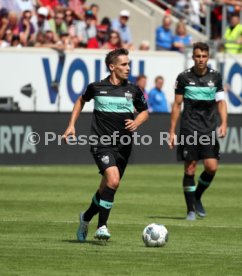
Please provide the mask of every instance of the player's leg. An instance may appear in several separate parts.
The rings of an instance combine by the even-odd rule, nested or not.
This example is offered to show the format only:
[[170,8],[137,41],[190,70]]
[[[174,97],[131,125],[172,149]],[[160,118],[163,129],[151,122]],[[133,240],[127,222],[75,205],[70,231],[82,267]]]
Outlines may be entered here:
[[[97,192],[94,195],[92,199],[91,203],[89,207],[85,212],[81,212],[80,217],[80,224],[77,230],[77,239],[83,243],[86,239],[88,232],[88,227],[89,223],[93,217],[95,215],[99,212],[100,198],[101,198],[100,193],[100,188],[99,188]],[[94,159],[99,169],[101,174],[103,175],[105,170],[110,166],[116,165],[115,164],[115,160],[113,155],[109,153],[103,151],[99,151],[94,154],[93,152],[93,155]],[[103,176],[100,185],[100,187],[103,187],[106,185],[106,180]]]
[[183,179],[183,187],[185,199],[187,207],[187,215],[186,219],[189,220],[194,220],[196,219],[195,212],[194,204],[195,198],[195,192],[196,188],[194,178],[196,170],[197,162],[198,161],[186,161],[184,164],[184,169],[185,171]]
[[194,178],[196,170],[197,164],[198,159],[199,161],[198,149],[197,145],[192,144],[188,142],[188,135],[183,135],[181,134],[179,138],[179,143],[177,149],[177,160],[180,161],[184,161],[184,167],[183,188],[184,194],[187,207],[187,215],[186,219],[189,220],[195,220],[196,218],[195,210],[194,206],[195,196],[195,192],[196,188]]
[[[97,191],[94,195],[92,199],[92,201],[88,209],[80,214],[80,224],[77,231],[77,237],[80,242],[84,242],[86,239],[88,232],[88,227],[89,223],[93,217],[94,216],[98,213],[101,208],[102,212],[101,210],[101,217],[99,214],[99,220],[101,219],[100,218],[105,220],[106,219],[106,215],[110,213],[110,209],[106,211],[104,208],[104,211],[102,206],[100,209],[100,204],[101,196],[100,194],[104,195],[102,198],[105,197],[105,193],[105,189],[107,186],[107,180],[104,174],[103,176],[100,185],[99,189]],[[105,232],[105,235],[110,237],[110,235],[105,227],[102,227],[100,231],[99,232],[101,231],[101,233]],[[101,220],[99,224],[102,224],[102,220]],[[101,226],[97,227],[100,228]]]
[[96,193],[94,195],[92,199],[92,201],[89,207],[85,212],[83,216],[84,221],[89,222],[90,222],[93,217],[94,216],[99,212],[100,200],[100,193],[103,193],[104,190],[107,185],[107,180],[105,176],[106,175],[104,175],[101,180],[100,186]]
[[196,210],[197,214],[203,218],[206,214],[204,208],[201,201],[201,198],[206,189],[209,187],[215,175],[218,166],[219,152],[219,144],[216,138],[215,142],[208,145],[200,145],[200,157],[203,161],[204,166],[204,170],[200,176],[199,179],[198,184],[195,195],[196,201],[195,199]]
[[99,189],[100,195],[99,214],[98,227],[105,225],[107,226],[107,222],[114,200],[114,196],[119,186],[120,178],[118,167],[114,166],[113,166],[106,169],[103,176],[104,182],[103,180]]
[[[95,235],[96,239],[97,238],[103,239],[101,238],[107,239],[108,234],[110,238],[110,235],[107,228],[107,222],[111,209],[108,208],[111,202],[111,208],[114,200],[114,195],[117,189],[118,189],[119,183],[125,171],[127,165],[131,150],[130,148],[126,149],[118,152],[114,151],[108,153],[110,158],[109,167],[107,165],[104,171],[104,181],[101,183],[99,191],[101,196],[100,203],[99,210],[99,214],[98,229]],[[106,207],[105,201],[109,201],[108,202]],[[103,232],[107,234],[103,236]],[[116,164],[113,166],[111,165]]]
[[206,189],[209,187],[216,173],[218,165],[218,160],[214,158],[203,159],[204,169],[204,170],[201,174],[198,181],[198,185],[196,189],[195,196],[195,201],[196,211],[199,216],[204,217],[205,217],[206,213],[202,203],[201,200],[201,198]]
[[[88,209],[80,214],[80,224],[77,231],[77,238],[80,242],[84,242],[86,239],[88,232],[88,227],[89,223],[93,217],[94,216],[99,212],[100,206],[100,201],[101,197],[100,192],[102,195],[104,190],[107,185],[107,181],[105,176],[103,176],[101,181],[100,186],[96,193],[94,195],[92,199],[92,201]],[[109,233],[106,233],[106,235],[108,235],[110,237]],[[103,214],[102,213],[101,218],[103,218]],[[106,231],[108,230],[104,229],[105,232],[108,232]]]
[[[100,194],[98,189],[92,199],[91,203],[89,207],[85,212],[81,212],[80,215],[80,222],[79,226],[77,230],[77,238],[80,242],[84,242],[86,240],[88,232],[88,227],[89,223],[93,217],[94,216],[98,213],[99,209]],[[102,185],[102,181],[104,181],[103,178],[100,185]]]
[[95,238],[100,239],[109,239],[111,236],[107,228],[107,223],[111,209],[113,205],[114,200],[114,196],[119,185],[120,180],[120,176],[119,172],[118,167],[114,166],[110,167],[108,167],[104,172],[103,179],[100,186],[99,191],[100,194],[99,211],[98,228],[95,234]]
[[[89,207],[84,213],[84,217],[83,217],[85,221],[90,222],[93,217],[94,216],[99,212],[100,196],[99,188],[96,193],[94,195],[92,199],[91,203]],[[105,178],[102,177],[100,185],[101,187],[105,181]]]

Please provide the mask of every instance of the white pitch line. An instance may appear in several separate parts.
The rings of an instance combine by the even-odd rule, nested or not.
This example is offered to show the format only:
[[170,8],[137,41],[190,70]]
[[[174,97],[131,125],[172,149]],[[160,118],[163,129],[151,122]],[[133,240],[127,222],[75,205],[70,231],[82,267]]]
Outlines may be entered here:
[[[238,229],[242,229],[242,226],[236,225],[231,226],[219,225],[202,225],[190,224],[190,222],[187,224],[175,224],[169,223],[171,224],[165,224],[168,226],[172,226],[185,227],[189,228],[190,227],[195,227],[212,228],[227,228]],[[71,220],[69,221],[43,221],[37,220],[36,222],[42,223],[55,224],[77,224],[80,222]],[[109,222],[109,224],[114,225],[144,225],[144,223],[131,223],[113,222]],[[0,219],[0,223],[3,222],[23,222],[27,223],[30,222],[34,222],[32,221],[26,221],[15,219]],[[195,223],[197,222],[193,222],[191,223]]]

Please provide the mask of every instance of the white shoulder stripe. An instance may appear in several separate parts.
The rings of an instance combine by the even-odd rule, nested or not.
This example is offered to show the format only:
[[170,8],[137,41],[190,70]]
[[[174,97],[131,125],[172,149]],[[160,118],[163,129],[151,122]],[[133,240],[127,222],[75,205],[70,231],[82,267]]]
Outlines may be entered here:
[[223,91],[219,91],[221,92],[217,92],[215,95],[215,98],[216,102],[220,101],[225,99],[225,92]]

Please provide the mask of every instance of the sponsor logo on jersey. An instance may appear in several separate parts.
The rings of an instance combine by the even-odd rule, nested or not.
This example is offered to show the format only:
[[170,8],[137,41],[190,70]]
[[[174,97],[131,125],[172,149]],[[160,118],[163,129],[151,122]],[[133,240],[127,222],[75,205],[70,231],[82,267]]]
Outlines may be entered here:
[[100,91],[100,94],[107,94],[107,91]]

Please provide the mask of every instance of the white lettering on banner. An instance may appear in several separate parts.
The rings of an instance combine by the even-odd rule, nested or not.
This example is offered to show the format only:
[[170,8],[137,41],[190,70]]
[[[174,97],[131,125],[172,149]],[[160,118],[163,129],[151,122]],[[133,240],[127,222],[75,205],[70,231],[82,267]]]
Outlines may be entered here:
[[[106,68],[105,60],[106,51],[99,50],[95,51],[83,50],[76,49],[70,53],[66,52],[65,58],[62,62],[55,51],[48,49],[44,49],[38,52],[34,49],[26,48],[21,49],[21,53],[17,52],[15,53],[13,49],[6,49],[0,52],[0,56],[1,96],[12,97],[19,105],[21,111],[32,111],[34,107],[34,103],[36,103],[36,111],[67,112],[71,111],[75,101],[85,89],[87,84],[107,77],[109,73]],[[172,52],[168,54],[153,52],[141,53],[133,51],[130,55],[131,64],[130,79],[134,83],[137,76],[141,74],[148,74],[146,91],[148,91],[153,87],[155,77],[160,74],[165,77],[164,89],[169,105],[174,101],[174,89],[173,85],[178,74],[184,70],[184,58],[180,53]],[[24,85],[31,83],[36,93],[30,98],[19,92]],[[85,104],[84,111],[93,111],[93,100]],[[14,78],[14,82],[9,80]],[[14,72],[11,68],[15,68]]]
[[[105,78],[109,73],[107,72],[104,59],[107,51],[97,50],[83,50],[75,49],[74,51],[65,53],[65,58],[59,58],[56,51],[49,49],[32,49],[28,47],[22,48],[20,52],[9,47],[10,48],[1,49],[0,54],[1,97],[13,97],[14,101],[18,103],[21,111],[33,111],[35,105],[37,111],[50,111],[54,112],[59,111],[68,112],[72,110],[74,101],[85,91],[87,84]],[[140,54],[139,52],[134,51],[130,53],[131,66],[130,79],[134,83],[138,74],[143,74],[147,75],[147,84],[146,88],[147,92],[153,87],[155,77],[160,74],[164,77],[165,81],[163,89],[165,92],[169,106],[174,102],[174,85],[177,75],[186,69],[184,66],[185,56],[175,52],[164,53],[152,51]],[[226,99],[228,106],[229,113],[242,113],[242,93],[241,89],[242,79],[242,72],[241,67],[242,61],[242,57],[237,57],[237,63],[231,56],[221,60],[223,66],[219,66],[217,56],[213,59],[209,59],[209,65],[216,70],[221,67],[224,67],[223,80],[227,88]],[[30,82],[36,93],[30,98],[20,93],[21,88]],[[93,111],[93,100],[85,104],[84,111]],[[194,62],[191,58],[187,58],[187,68],[193,66]]]
[[222,153],[229,154],[234,153],[238,153],[238,154],[242,153],[242,128],[230,127],[229,127],[227,131],[227,135],[222,139],[219,139],[220,147],[220,152]]
[[29,133],[32,133],[33,131],[31,126],[0,126],[0,154],[24,154],[28,152],[33,153],[31,154],[36,154],[37,150],[35,145],[32,145],[28,143],[28,137]]

